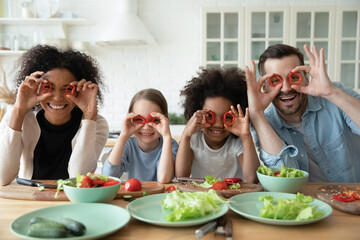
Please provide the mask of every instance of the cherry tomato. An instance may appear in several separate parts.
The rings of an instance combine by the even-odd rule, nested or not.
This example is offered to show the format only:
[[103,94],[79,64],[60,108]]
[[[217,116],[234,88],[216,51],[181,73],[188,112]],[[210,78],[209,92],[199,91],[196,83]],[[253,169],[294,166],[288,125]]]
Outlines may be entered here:
[[167,191],[168,193],[176,190],[174,186],[172,185],[170,186],[166,189],[166,193]]
[[141,182],[137,179],[136,178],[132,178],[130,179],[125,182],[125,187],[124,185],[125,191],[140,191],[142,188]]
[[344,202],[351,202],[355,201],[355,198],[351,195],[352,196],[348,196],[346,193],[343,193],[339,194],[333,195],[333,198],[339,201]]
[[227,184],[224,182],[215,182],[217,183],[213,183],[211,189],[217,190],[221,190],[228,189]]
[[240,178],[225,178],[224,181],[226,183],[231,184],[235,183],[242,182],[242,179]]
[[276,171],[275,173],[274,171],[274,175],[276,176],[281,173],[279,172],[281,171]]

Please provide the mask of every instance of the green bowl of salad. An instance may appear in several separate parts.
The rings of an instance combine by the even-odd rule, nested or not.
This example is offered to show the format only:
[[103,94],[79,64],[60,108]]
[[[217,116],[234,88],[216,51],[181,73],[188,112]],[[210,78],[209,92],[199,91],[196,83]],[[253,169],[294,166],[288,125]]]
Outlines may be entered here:
[[115,197],[119,191],[121,182],[119,178],[111,177],[98,174],[93,174],[89,173],[86,175],[82,175],[78,174],[76,178],[72,178],[65,180],[58,181],[58,190],[61,184],[66,195],[71,202],[76,203],[107,203],[112,201]]
[[308,172],[302,170],[291,168],[287,168],[283,165],[279,168],[270,168],[261,165],[257,171],[257,176],[261,184],[267,191],[272,192],[296,193],[308,182],[308,176],[309,176]]

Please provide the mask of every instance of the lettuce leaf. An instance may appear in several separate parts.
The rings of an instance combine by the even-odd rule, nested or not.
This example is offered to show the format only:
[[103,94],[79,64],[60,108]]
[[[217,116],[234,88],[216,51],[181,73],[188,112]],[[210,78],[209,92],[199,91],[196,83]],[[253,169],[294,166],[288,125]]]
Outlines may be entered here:
[[305,196],[299,192],[294,199],[279,199],[275,202],[272,195],[264,195],[259,197],[259,201],[264,201],[264,207],[261,209],[260,214],[261,217],[274,219],[293,220],[298,220],[296,221],[311,219],[319,218],[323,216],[322,212],[316,209],[317,208],[315,205],[311,206],[308,203],[312,202],[313,200],[311,196]]
[[172,211],[165,219],[170,222],[183,220],[189,218],[195,218],[204,216],[218,211],[221,209],[220,205],[226,202],[224,199],[217,195],[215,190],[211,189],[207,192],[180,192],[178,189],[167,195],[166,199],[162,200],[162,204],[163,208]]
[[205,182],[200,184],[196,182],[193,181],[192,183],[196,186],[202,187],[205,188],[211,188],[213,183],[217,182],[221,182],[221,178],[216,179],[215,176],[206,176],[205,178]]

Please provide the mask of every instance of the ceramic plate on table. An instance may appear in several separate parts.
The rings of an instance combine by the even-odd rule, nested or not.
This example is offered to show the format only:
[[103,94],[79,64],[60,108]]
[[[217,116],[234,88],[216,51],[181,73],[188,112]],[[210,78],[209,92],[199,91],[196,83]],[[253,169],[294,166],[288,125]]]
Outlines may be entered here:
[[302,220],[298,221],[294,220],[290,220],[272,219],[260,217],[260,212],[264,205],[263,201],[258,200],[259,197],[263,195],[272,195],[275,201],[280,198],[295,198],[296,194],[283,193],[273,192],[254,192],[252,193],[246,193],[235,196],[229,199],[229,207],[235,212],[244,217],[258,222],[277,225],[301,225],[308,224],[319,221],[329,216],[332,212],[331,206],[324,202],[313,198],[313,202],[309,203],[309,205],[316,205],[318,210],[325,214],[320,218],[307,220]]
[[84,235],[76,237],[63,238],[69,240],[92,239],[97,239],[111,234],[123,227],[130,221],[130,214],[124,209],[115,205],[99,203],[79,203],[77,204],[68,204],[45,208],[34,211],[23,215],[13,221],[10,227],[11,232],[22,239],[40,240],[44,238],[31,237],[26,235],[29,227],[29,220],[34,217],[42,217],[51,220],[57,220],[61,218],[67,217],[80,222],[86,226],[86,231]]
[[183,227],[199,225],[215,219],[220,217],[226,214],[228,210],[228,205],[225,203],[221,205],[221,209],[217,212],[203,217],[187,219],[182,221],[170,222],[164,219],[166,216],[171,213],[171,211],[163,209],[161,201],[167,197],[167,193],[162,194],[151,195],[137,199],[133,201],[127,205],[127,211],[135,218],[141,221],[156,225],[168,227]]

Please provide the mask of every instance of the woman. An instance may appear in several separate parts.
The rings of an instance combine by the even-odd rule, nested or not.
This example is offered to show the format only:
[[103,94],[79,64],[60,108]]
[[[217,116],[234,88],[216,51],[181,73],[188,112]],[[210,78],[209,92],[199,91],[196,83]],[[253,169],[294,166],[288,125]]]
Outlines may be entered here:
[[96,61],[86,54],[71,50],[61,51],[54,47],[43,45],[37,45],[22,55],[18,61],[19,71],[15,80],[17,85],[17,97],[12,111],[8,111],[0,125],[0,185],[8,185],[17,176],[28,179],[54,179],[75,177],[77,173],[84,174],[95,171],[99,156],[106,142],[108,134],[108,126],[106,120],[97,113],[97,105],[102,103],[102,96],[100,88],[103,84]]

